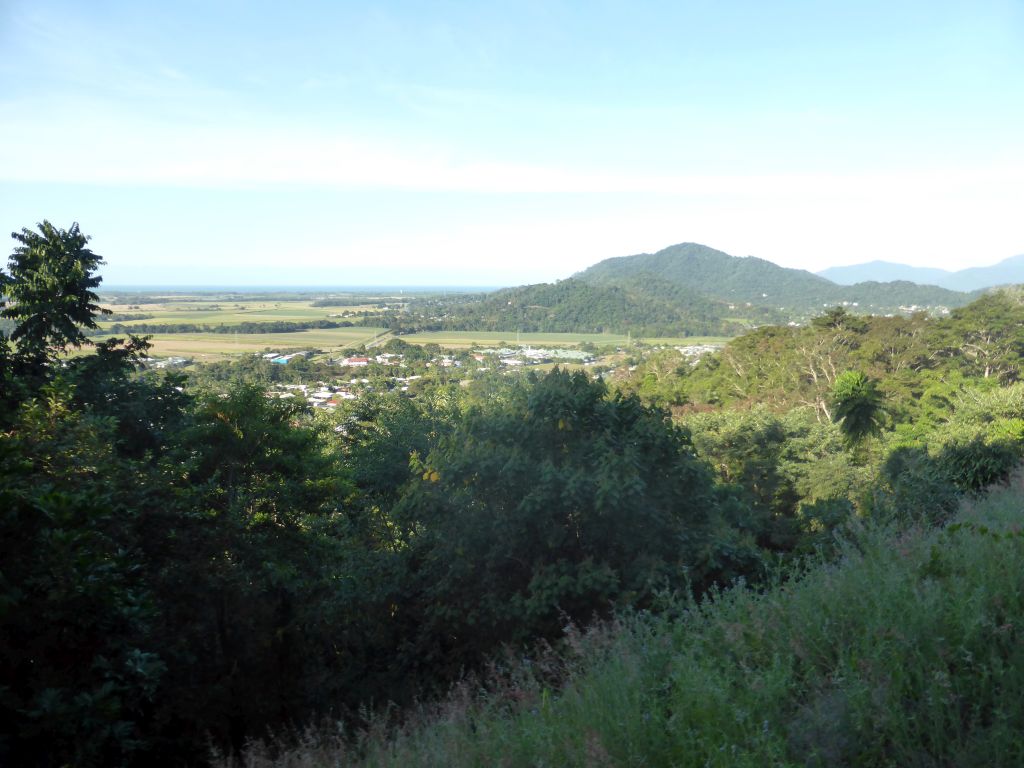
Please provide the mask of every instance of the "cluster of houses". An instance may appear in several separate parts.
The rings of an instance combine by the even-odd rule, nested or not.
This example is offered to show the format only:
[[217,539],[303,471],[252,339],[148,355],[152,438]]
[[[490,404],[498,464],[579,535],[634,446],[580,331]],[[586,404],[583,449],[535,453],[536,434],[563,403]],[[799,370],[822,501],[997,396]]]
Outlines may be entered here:
[[[486,364],[496,358],[502,365],[510,368],[563,361],[591,364],[597,360],[593,354],[579,350],[534,348],[528,347],[483,349],[468,355],[439,354],[424,363],[425,367],[462,368],[469,358],[484,366],[477,369],[483,371],[489,370]],[[300,397],[316,410],[334,411],[346,401],[357,400],[366,391],[372,388],[369,378],[360,378],[356,370],[351,370],[349,382],[339,378],[332,384],[321,382],[314,384],[276,384],[267,392],[268,396],[286,399]],[[406,368],[407,364],[402,354],[384,352],[375,355],[367,353],[348,356],[333,360],[334,364],[343,369],[362,369],[374,364]],[[420,375],[399,376],[391,375],[386,378],[388,388],[403,392],[409,391],[411,383],[424,377]],[[272,363],[285,364],[298,357],[311,357],[312,353],[304,351],[285,354],[277,351],[269,351],[261,356]],[[714,347],[706,347],[709,352]]]
[[191,358],[173,356],[165,358],[158,358],[148,357],[142,358],[140,362],[146,367],[152,369],[161,369],[183,367],[192,363]]
[[718,351],[723,346],[720,344],[697,344],[695,345],[688,345],[675,347],[684,357],[693,362],[705,355]]
[[382,353],[374,356],[352,356],[339,359],[335,361],[337,365],[345,367],[364,367],[372,363],[376,363],[386,365],[398,365],[404,367],[404,356],[400,354],[390,353]]
[[474,359],[481,362],[485,359],[485,355],[497,356],[502,365],[513,366],[535,365],[563,360],[578,362],[586,364],[595,362],[594,355],[580,350],[532,348],[528,346],[520,348],[505,348],[485,349],[474,355]]
[[946,307],[942,306],[930,307],[920,306],[915,304],[906,306],[902,305],[899,308],[901,313],[909,315],[922,311],[928,311],[941,316],[947,316],[950,314],[950,310]]
[[322,383],[316,385],[298,384],[278,384],[268,392],[268,396],[283,399],[302,397],[314,408],[332,411],[345,401],[358,399],[358,395],[352,392],[350,387],[340,385],[332,386]]
[[[346,382],[339,380],[332,385],[322,382],[315,384],[276,384],[267,393],[268,397],[286,399],[301,397],[313,408],[332,412],[344,402],[359,399],[362,392],[370,388],[370,379],[355,377]],[[420,374],[406,377],[390,377],[389,380],[398,391],[408,392],[410,382],[423,378]]]

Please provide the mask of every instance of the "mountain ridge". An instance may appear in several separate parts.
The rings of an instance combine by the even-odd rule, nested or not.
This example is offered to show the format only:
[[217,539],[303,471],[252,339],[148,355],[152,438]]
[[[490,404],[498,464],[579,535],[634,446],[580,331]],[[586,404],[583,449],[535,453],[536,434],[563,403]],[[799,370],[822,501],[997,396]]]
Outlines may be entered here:
[[892,314],[923,310],[944,311],[968,304],[977,294],[906,282],[865,282],[845,287],[808,271],[786,268],[755,256],[737,257],[698,243],[681,243],[656,252],[607,258],[563,280],[501,289],[473,299],[423,309],[417,321],[437,330],[467,330],[561,332],[631,332],[647,336],[734,335],[756,325],[806,322],[829,306],[843,305],[859,313]]
[[975,291],[1002,285],[1024,283],[1024,253],[1007,258],[993,265],[967,268],[953,271],[930,267],[918,267],[895,262],[876,260],[857,264],[827,268],[815,273],[840,285],[849,285],[870,280],[884,281],[907,280],[920,284],[929,284],[957,291]]

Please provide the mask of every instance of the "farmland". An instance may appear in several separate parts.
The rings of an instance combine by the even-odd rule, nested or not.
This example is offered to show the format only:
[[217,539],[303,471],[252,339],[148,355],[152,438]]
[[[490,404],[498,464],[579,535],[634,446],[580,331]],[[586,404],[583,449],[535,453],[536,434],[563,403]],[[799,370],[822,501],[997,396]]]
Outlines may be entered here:
[[[230,325],[246,322],[293,321],[324,319],[346,312],[376,311],[375,303],[346,307],[316,307],[309,301],[298,300],[282,301],[226,302],[199,299],[176,301],[165,303],[111,304],[104,305],[117,315],[127,313],[144,314],[150,316],[149,322],[170,324],[187,323],[222,324]],[[99,326],[108,328],[115,320],[100,321]]]
[[352,327],[335,329],[320,329],[290,333],[230,334],[219,333],[201,334],[153,334],[151,340],[151,354],[160,357],[180,356],[194,358],[201,361],[216,359],[235,354],[263,352],[268,349],[278,350],[298,348],[315,349],[331,352],[367,344],[386,333],[386,329],[370,327]]
[[[381,301],[394,302],[392,297],[365,296],[365,303],[356,303],[360,297],[350,297],[351,305],[317,306],[305,296],[292,298],[279,294],[270,299],[234,294],[227,297],[198,294],[142,297],[137,301],[122,297],[105,304],[114,314],[99,322],[101,331],[125,332],[137,326],[138,332],[151,334],[152,354],[161,357],[187,357],[203,362],[238,354],[262,352],[268,349],[313,349],[331,353],[350,348],[377,344],[391,337],[391,331],[377,324],[263,333],[230,332],[230,327],[244,324],[282,322],[302,323],[327,320],[373,322],[374,316],[381,312]],[[403,341],[417,345],[433,344],[453,349],[510,344],[556,346],[574,346],[586,344],[602,347],[620,346],[639,341],[656,344],[687,345],[724,342],[723,337],[684,337],[640,339],[623,334],[599,333],[517,333],[513,331],[465,331],[432,331],[402,334]],[[172,332],[171,327],[188,325],[226,327],[227,332]],[[168,331],[153,330],[153,326],[168,326]]]
[[[342,307],[318,307],[308,300],[231,300],[198,295],[174,297],[171,301],[129,303],[125,301],[104,304],[115,314],[98,323],[101,330],[108,330],[116,324],[129,330],[134,326],[175,325],[235,326],[244,323],[305,322],[338,318],[340,314],[373,313],[379,310],[369,296],[366,303]],[[262,352],[268,349],[317,349],[330,352],[369,344],[388,332],[385,328],[370,326],[353,326],[349,327],[302,330],[284,333],[208,333],[150,332],[153,355],[160,357],[188,357],[203,362],[237,354]]]

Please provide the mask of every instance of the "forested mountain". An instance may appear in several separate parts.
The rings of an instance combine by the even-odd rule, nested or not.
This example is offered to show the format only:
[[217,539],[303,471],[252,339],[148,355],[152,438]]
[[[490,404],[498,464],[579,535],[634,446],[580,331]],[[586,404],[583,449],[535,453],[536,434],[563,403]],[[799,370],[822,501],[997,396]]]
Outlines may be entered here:
[[651,279],[660,279],[701,293],[708,298],[782,308],[790,312],[798,312],[844,302],[858,302],[863,310],[886,311],[909,305],[957,307],[971,301],[971,294],[906,282],[888,283],[867,282],[851,286],[842,286],[808,271],[785,268],[755,257],[735,257],[700,244],[682,243],[654,253],[607,259],[577,274],[580,280],[599,285],[620,284],[625,281],[635,284]]
[[830,281],[805,271],[786,269],[756,257],[733,257],[723,252],[696,243],[682,243],[651,254],[643,254],[606,259],[579,273],[577,277],[586,282],[605,285],[625,280],[633,282],[654,277],[729,301],[789,306],[804,300],[808,294],[830,296],[835,287]]
[[392,313],[387,324],[396,329],[632,333],[645,336],[734,335],[754,325],[805,321],[825,307],[844,304],[859,312],[890,314],[913,309],[960,307],[975,295],[902,281],[885,283],[867,282],[844,287],[806,271],[784,268],[756,257],[735,257],[702,245],[685,243],[655,253],[607,259],[566,280],[505,289],[480,296],[425,300],[413,304],[408,313]]
[[957,271],[912,266],[882,261],[873,261],[862,264],[828,268],[816,274],[841,285],[850,285],[864,281],[909,281],[924,285],[933,285],[957,291],[973,291],[1002,285],[1024,283],[1024,254],[1003,260],[995,265],[969,268]]
[[666,335],[733,335],[742,331],[747,325],[737,318],[766,323],[777,316],[763,308],[730,309],[727,303],[709,298],[692,289],[655,277],[641,280],[626,279],[613,284],[594,284],[576,278],[504,289],[486,295],[475,301],[441,304],[429,326],[436,329],[542,332],[632,333],[651,336]]

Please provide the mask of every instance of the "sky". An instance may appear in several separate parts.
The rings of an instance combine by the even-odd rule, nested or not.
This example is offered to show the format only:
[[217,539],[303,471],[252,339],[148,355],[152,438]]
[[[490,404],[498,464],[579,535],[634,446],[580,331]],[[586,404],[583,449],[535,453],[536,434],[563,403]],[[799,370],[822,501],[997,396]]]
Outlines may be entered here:
[[103,285],[513,285],[562,279],[601,260],[691,242],[810,271],[879,259],[949,269],[992,264],[1024,250],[1024,0],[773,0],[402,2],[179,0],[172,2],[0,0],[0,231],[11,232],[47,219],[64,228],[76,221],[105,260]]

